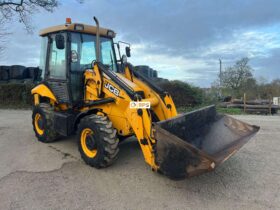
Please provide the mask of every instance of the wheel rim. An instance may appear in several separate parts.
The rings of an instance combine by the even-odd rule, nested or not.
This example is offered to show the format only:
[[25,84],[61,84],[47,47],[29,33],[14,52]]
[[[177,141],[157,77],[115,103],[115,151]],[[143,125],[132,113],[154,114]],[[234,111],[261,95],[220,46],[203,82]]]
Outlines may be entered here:
[[43,135],[44,131],[43,126],[43,119],[41,115],[42,114],[37,113],[35,116],[35,124],[34,122],[36,131],[39,135]]
[[97,146],[95,141],[93,137],[93,131],[91,129],[87,128],[85,128],[81,133],[80,139],[81,143],[82,149],[87,156],[91,158],[94,158],[97,154]]

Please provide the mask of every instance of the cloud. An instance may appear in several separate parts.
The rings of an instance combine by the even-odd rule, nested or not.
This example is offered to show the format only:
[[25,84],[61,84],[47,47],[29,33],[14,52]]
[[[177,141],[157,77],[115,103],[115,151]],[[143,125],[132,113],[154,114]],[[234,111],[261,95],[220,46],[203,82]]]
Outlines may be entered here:
[[[142,43],[134,46],[135,55],[133,60],[137,65],[144,61],[147,64],[152,66],[156,69],[160,69],[159,76],[165,76],[171,79],[178,79],[197,84],[201,86],[209,86],[217,77],[219,70],[219,63],[218,59],[221,58],[223,62],[224,69],[229,66],[233,65],[235,61],[243,57],[248,57],[252,60],[251,65],[256,68],[257,77],[261,74],[267,75],[271,72],[274,72],[274,77],[280,74],[274,70],[278,68],[275,64],[279,63],[276,57],[272,56],[272,52],[280,48],[280,37],[276,27],[264,27],[252,30],[241,29],[233,33],[230,39],[217,41],[189,54],[183,55],[172,56],[172,53],[167,52],[162,54],[163,47],[156,44],[146,44]],[[263,62],[267,62],[272,59],[276,61],[269,67],[260,66]],[[158,49],[158,54],[153,50],[149,48]]]
[[[178,79],[190,82],[200,86],[209,86],[216,79],[219,68],[218,58],[222,58],[224,67],[233,65],[236,60],[246,56],[250,58],[256,75],[273,75],[280,78],[280,74],[277,70],[278,66],[280,42],[280,1],[276,0],[267,1],[263,0],[232,0],[228,1],[220,0],[213,1],[179,0],[171,2],[167,0],[137,0],[133,1],[125,0],[102,0],[86,1],[81,5],[75,0],[65,0],[53,13],[41,12],[33,17],[34,24],[37,29],[63,23],[66,17],[71,17],[75,21],[93,24],[92,15],[97,16],[102,26],[114,29],[117,33],[119,39],[132,43],[132,57],[130,61],[135,64],[146,64],[159,71],[160,76],[171,79]],[[1,58],[0,63],[27,63],[34,66],[38,62],[40,40],[37,34],[27,36],[23,30],[18,28],[19,24],[13,24],[14,33],[9,40],[9,44],[5,58]]]
[[263,77],[267,79],[269,81],[273,80],[277,78],[279,79],[280,77],[280,48],[276,48],[272,50],[271,50],[267,56],[265,57],[260,57],[252,59],[251,62],[253,66],[257,66],[255,68],[255,72],[254,72],[257,77]]

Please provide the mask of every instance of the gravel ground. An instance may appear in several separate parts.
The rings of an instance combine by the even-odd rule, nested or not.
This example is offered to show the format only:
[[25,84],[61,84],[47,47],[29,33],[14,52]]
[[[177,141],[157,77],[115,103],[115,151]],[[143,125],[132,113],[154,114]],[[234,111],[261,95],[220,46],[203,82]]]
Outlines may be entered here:
[[241,150],[213,172],[189,179],[178,181],[173,181],[159,174],[152,172],[145,163],[137,142],[132,139],[120,145],[120,156],[116,163],[109,168],[98,170],[85,165],[80,158],[74,138],[63,139],[55,143],[45,144],[37,142],[31,124],[31,111],[13,110],[0,110],[0,209],[125,209],[280,209],[280,116],[248,116],[244,115],[235,117],[244,121],[261,126],[260,132]]

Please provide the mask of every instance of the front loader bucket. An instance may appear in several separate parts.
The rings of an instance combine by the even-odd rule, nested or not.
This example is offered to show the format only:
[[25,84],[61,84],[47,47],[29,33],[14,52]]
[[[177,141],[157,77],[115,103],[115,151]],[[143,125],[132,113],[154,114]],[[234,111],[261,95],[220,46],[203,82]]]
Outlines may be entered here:
[[166,120],[154,123],[155,137],[157,141],[156,146],[156,162],[159,167],[159,171],[169,177],[175,179],[179,179],[198,175],[212,170],[222,163],[239,150],[253,136],[258,132],[259,128],[258,126],[250,125],[226,115],[218,114],[216,112],[215,106],[210,106]]

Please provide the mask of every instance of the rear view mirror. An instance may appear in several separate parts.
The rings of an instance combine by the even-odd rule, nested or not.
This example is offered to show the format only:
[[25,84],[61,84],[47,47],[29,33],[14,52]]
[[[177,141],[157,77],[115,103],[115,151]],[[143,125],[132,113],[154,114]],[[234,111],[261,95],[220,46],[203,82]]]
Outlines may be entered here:
[[58,34],[55,36],[56,48],[61,50],[65,48],[65,40],[63,35],[62,34]]
[[126,55],[127,57],[131,57],[131,53],[130,52],[131,50],[129,46],[127,46],[126,48],[125,46]]

